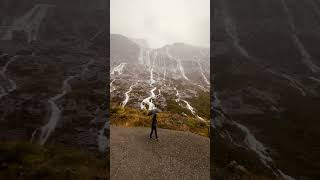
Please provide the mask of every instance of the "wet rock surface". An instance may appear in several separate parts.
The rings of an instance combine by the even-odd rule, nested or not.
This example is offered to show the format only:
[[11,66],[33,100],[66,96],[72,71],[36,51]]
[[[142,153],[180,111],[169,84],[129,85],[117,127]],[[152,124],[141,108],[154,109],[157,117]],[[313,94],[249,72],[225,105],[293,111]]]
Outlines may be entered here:
[[[138,43],[142,40],[137,40],[117,34],[112,34],[110,39],[111,49],[110,54],[111,60],[110,64],[111,76],[110,92],[111,96],[111,102],[113,106],[124,106],[139,109],[148,109],[156,107],[168,112],[183,114],[188,114],[189,116],[201,119],[204,118],[204,121],[209,122],[209,90],[210,86],[209,69],[210,65],[209,56],[209,49],[205,47],[198,47],[182,43],[176,43],[158,48],[154,49],[146,47],[146,43]],[[200,100],[200,96],[207,97],[207,99],[202,99],[207,106],[201,106]]]
[[[100,1],[85,2],[45,1],[22,3],[15,1],[5,2],[1,8],[2,18],[0,23],[8,28],[1,28],[0,39],[0,48],[1,52],[0,63],[1,69],[6,68],[5,72],[1,74],[0,89],[0,139],[4,141],[31,141],[35,143],[40,143],[42,138],[48,134],[48,138],[42,143],[47,144],[61,144],[67,146],[78,147],[93,154],[107,153],[108,149],[105,145],[103,149],[99,149],[101,138],[106,136],[104,144],[108,144],[108,134],[106,112],[107,104],[105,100],[107,95],[106,91],[107,61],[105,51],[106,38],[105,9],[101,8]],[[15,31],[23,32],[26,38],[21,38],[20,34]]]
[[[317,80],[319,76],[319,52],[315,51],[316,47],[315,42],[320,42],[319,33],[312,29],[319,29],[319,22],[315,15],[319,10],[319,5],[314,1],[305,2],[284,0],[280,1],[267,1],[263,0],[255,1],[248,0],[237,2],[230,0],[214,2],[215,20],[213,44],[217,45],[213,47],[214,61],[214,93],[212,97],[214,105],[213,111],[214,117],[212,124],[213,128],[212,145],[213,160],[211,165],[217,169],[212,175],[221,178],[228,173],[236,175],[241,179],[255,178],[282,179],[319,179],[318,163],[320,156],[318,149],[319,145],[318,139],[320,134],[314,128],[319,126],[318,116],[316,110],[319,106],[319,85]],[[233,161],[247,169],[250,173],[231,172],[227,166]]]

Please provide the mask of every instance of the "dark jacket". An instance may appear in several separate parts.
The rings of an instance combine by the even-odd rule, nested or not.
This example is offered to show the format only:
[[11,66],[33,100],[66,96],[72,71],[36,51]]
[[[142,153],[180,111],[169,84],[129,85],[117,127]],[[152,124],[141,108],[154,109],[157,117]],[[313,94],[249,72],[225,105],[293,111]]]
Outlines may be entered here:
[[152,116],[152,126],[156,126],[157,124],[157,113],[154,113]]
[[160,109],[154,109],[150,111],[149,111],[148,115],[152,115],[152,126],[156,126],[157,124],[157,113],[162,111],[158,110]]

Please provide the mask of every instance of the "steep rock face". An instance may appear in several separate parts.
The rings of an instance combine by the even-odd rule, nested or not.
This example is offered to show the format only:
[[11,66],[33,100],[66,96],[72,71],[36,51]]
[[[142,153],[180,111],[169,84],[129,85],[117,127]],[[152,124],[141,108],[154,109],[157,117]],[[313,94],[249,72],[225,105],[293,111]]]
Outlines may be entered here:
[[[110,34],[110,53],[111,63],[118,63],[125,62],[127,63],[136,61],[137,58],[138,60],[139,54],[139,50],[140,50],[139,46],[128,38],[124,36],[116,34],[112,34],[111,36]],[[112,66],[114,64],[111,64],[111,68]]]
[[[36,40],[59,40],[64,42],[74,40],[74,42],[77,38],[88,39],[96,34],[96,29],[100,30],[105,29],[105,17],[106,9],[106,5],[101,6],[101,1],[97,0],[88,2],[89,1],[61,1],[43,0],[41,1],[30,1],[23,3],[15,1],[6,2],[2,7],[4,14],[0,20],[1,27],[1,34],[7,34],[13,31],[23,31],[34,37],[28,37],[29,41]],[[1,38],[5,40],[11,40],[12,38],[8,35]],[[83,41],[80,45],[82,45]]]
[[[213,137],[213,166],[217,167],[216,176],[225,171],[232,161],[236,161],[239,165],[244,166],[249,172],[259,176],[280,179],[288,178],[286,174],[296,179],[316,179],[320,176],[318,172],[319,167],[317,163],[320,157],[317,149],[320,144],[315,139],[319,138],[320,134],[315,131],[319,124],[315,110],[319,105],[319,70],[320,62],[316,44],[320,42],[318,30],[320,26],[318,10],[320,6],[317,1],[272,0],[268,1],[263,0],[255,1],[248,0],[240,1],[227,0],[214,2],[213,48],[214,68],[213,72],[215,93],[214,101],[220,100],[219,105],[214,102]],[[251,176],[242,171],[243,176]]]
[[111,40],[111,49],[110,53],[111,57],[111,83],[110,87],[111,95],[111,102],[116,106],[120,105],[140,109],[149,109],[155,107],[169,111],[177,111],[168,107],[176,106],[180,107],[178,112],[174,113],[184,114],[199,119],[197,120],[208,122],[209,118],[209,109],[203,109],[196,100],[200,95],[208,96],[209,103],[209,88],[210,84],[209,71],[209,48],[197,47],[181,43],[177,43],[169,45],[156,49],[148,48],[144,40],[136,40],[120,35],[116,35],[112,34],[110,38]]
[[[108,122],[106,116],[106,93],[105,84],[107,73],[106,49],[107,39],[105,8],[101,8],[103,1],[44,1],[30,1],[23,3],[16,1],[3,1],[1,21],[2,27],[0,37],[0,50],[3,54],[0,58],[1,66],[0,98],[1,140],[26,141],[43,144],[59,144],[77,147],[97,155],[97,152],[107,153],[108,149]],[[26,38],[15,38],[17,32]]]

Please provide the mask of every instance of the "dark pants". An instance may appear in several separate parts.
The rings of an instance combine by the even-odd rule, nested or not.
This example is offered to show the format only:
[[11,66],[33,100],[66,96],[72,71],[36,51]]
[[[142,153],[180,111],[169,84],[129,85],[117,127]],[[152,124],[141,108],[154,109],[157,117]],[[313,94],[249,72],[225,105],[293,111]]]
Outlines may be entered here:
[[150,138],[152,138],[153,131],[155,131],[155,137],[158,138],[157,133],[157,129],[156,125],[152,125],[151,128]]

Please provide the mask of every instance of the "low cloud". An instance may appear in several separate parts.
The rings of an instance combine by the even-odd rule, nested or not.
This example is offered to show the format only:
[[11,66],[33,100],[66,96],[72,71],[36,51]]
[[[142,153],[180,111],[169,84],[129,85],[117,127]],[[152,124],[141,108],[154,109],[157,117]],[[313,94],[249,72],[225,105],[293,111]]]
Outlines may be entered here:
[[111,21],[110,23],[111,33],[120,34],[133,38],[142,38],[147,40],[152,48],[162,47],[163,45],[178,42],[183,42],[200,46],[209,46],[210,42],[210,0],[111,0]]

